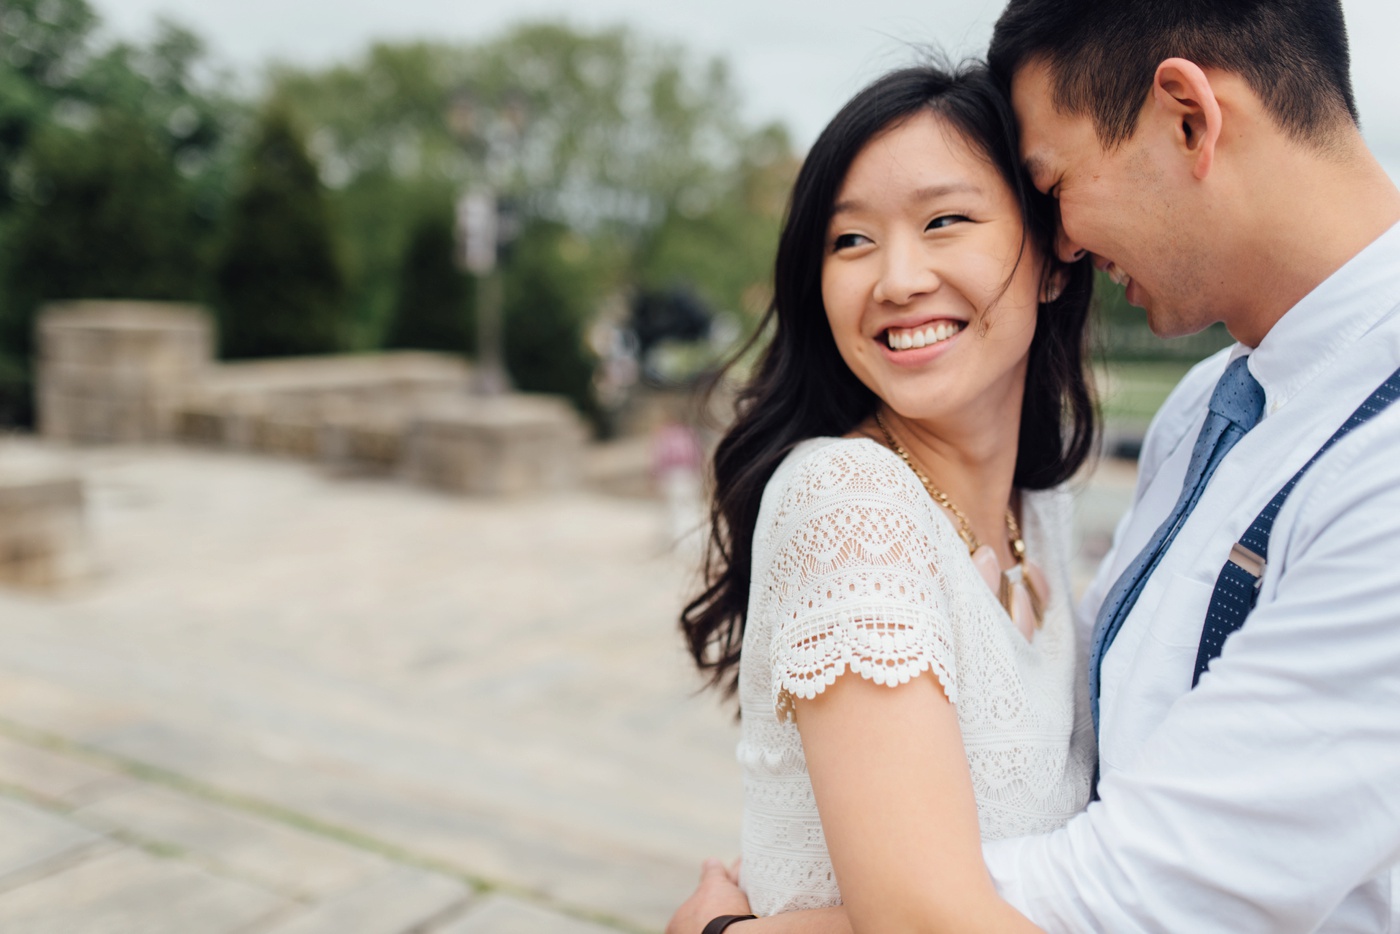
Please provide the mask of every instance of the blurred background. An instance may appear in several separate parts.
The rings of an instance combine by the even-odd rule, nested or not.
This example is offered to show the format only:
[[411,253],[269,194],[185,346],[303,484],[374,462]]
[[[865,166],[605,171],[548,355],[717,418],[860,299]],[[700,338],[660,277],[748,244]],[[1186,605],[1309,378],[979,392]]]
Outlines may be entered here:
[[[736,851],[739,794],[731,711],[700,688],[674,622],[698,582],[705,452],[725,423],[725,389],[704,404],[698,391],[761,317],[787,194],[806,147],[843,102],[869,79],[934,47],[958,57],[984,49],[1000,0],[785,4],[776,1],[513,0],[510,4],[344,0],[0,0],[0,927],[7,931],[543,932],[659,931],[705,856]],[[1094,362],[1107,420],[1104,457],[1080,482],[1079,583],[1092,571],[1130,494],[1139,439],[1159,402],[1192,363],[1229,342],[1222,330],[1159,342],[1108,281],[1098,282]],[[1400,76],[1392,52],[1400,11],[1385,0],[1347,0],[1356,87],[1367,138],[1393,175],[1400,175]]]

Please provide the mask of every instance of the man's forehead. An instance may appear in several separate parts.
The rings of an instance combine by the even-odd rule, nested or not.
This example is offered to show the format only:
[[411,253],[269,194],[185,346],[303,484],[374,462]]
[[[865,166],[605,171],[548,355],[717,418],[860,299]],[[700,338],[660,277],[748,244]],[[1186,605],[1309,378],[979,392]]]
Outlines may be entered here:
[[1024,144],[1028,140],[1038,135],[1044,128],[1044,123],[1056,112],[1051,98],[1050,75],[1048,67],[1038,62],[1030,62],[1016,70],[1011,83],[1011,103]]
[[1046,62],[1034,60],[1017,69],[1012,80],[1011,97],[1020,137],[1020,153],[1024,166],[1033,180],[1043,180],[1057,173],[1065,155],[1066,146],[1073,150],[1083,130],[1080,124],[1090,124],[1087,117],[1071,118],[1060,110],[1054,98],[1052,70]]

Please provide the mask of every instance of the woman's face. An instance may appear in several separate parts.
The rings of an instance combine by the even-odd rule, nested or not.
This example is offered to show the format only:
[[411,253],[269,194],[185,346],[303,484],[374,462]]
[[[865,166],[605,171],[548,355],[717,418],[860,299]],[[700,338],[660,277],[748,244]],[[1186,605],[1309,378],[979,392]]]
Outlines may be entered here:
[[1042,264],[1029,242],[1021,253],[1023,226],[1017,200],[993,165],[933,113],[922,112],[874,137],[855,158],[837,196],[825,246],[822,274],[822,293],[828,321],[841,356],[858,378],[900,416],[949,427],[987,418],[1018,420],[1028,355],[1036,324]]

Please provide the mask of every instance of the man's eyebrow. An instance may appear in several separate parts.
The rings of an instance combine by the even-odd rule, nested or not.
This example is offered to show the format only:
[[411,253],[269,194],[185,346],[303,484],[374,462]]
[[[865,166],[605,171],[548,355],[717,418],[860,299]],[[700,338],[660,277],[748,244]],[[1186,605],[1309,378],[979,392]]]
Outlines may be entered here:
[[[970,194],[979,195],[983,193],[981,188],[967,181],[957,181],[921,187],[912,193],[909,200],[915,204],[933,200],[953,194]],[[859,212],[867,207],[864,202],[854,199],[850,199],[834,203],[832,217],[845,213],[854,213]]]

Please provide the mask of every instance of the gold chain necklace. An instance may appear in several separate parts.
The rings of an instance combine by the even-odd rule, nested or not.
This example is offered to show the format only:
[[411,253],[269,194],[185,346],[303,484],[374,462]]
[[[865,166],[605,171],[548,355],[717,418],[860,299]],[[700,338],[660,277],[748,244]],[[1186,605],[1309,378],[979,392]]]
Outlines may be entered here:
[[[1026,572],[1026,549],[1020,529],[1013,512],[1008,508],[1005,515],[1009,546],[1016,562],[1012,571],[1000,571],[999,601],[1008,614],[1013,616],[1014,586],[1023,585],[1029,598],[1037,629],[1043,624],[1043,599],[1032,579]],[[888,445],[912,471],[932,498],[956,518],[958,525],[957,532],[972,556],[981,546],[966,516],[947,494],[934,484],[895,437],[878,410],[875,419]]]

